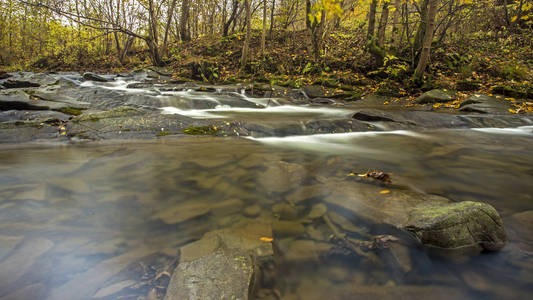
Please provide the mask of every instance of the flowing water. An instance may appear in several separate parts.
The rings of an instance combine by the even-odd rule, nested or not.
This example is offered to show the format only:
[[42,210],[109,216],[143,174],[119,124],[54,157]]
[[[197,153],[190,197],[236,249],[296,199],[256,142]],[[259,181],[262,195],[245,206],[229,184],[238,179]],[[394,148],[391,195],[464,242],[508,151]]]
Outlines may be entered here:
[[[82,144],[47,144],[3,145],[0,149],[0,299],[142,299],[154,290],[162,296],[178,258],[179,248],[201,238],[207,232],[228,228],[244,220],[268,219],[276,229],[265,241],[275,248],[270,280],[262,281],[254,297],[258,299],[414,299],[529,299],[533,292],[533,127],[503,128],[409,131],[394,131],[260,138],[185,137],[145,141],[111,141]],[[510,241],[503,251],[472,256],[449,257],[434,253],[404,239],[404,233],[380,218],[379,211],[385,211],[407,193],[436,194],[457,201],[481,201],[491,203],[502,215]],[[221,96],[216,105],[201,109],[176,106],[164,108],[167,113],[186,112],[197,117],[239,115],[267,118],[277,111],[260,111],[253,107],[225,107]],[[390,172],[393,184],[385,186],[353,175],[375,169]],[[291,107],[298,117],[334,118],[329,109]],[[363,194],[371,209],[359,211],[343,205],[354,191]],[[340,233],[366,247],[359,254],[342,247],[334,237]],[[308,216],[321,203],[326,205],[330,222]],[[375,238],[390,235],[401,241],[381,247]],[[278,105],[278,121],[292,112]]]

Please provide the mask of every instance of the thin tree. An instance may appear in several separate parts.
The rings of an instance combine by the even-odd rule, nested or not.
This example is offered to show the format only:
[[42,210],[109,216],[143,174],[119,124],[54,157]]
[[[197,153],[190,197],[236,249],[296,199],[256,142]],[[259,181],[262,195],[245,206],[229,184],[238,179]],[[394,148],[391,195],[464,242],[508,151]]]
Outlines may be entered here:
[[244,68],[248,62],[250,57],[250,53],[251,31],[251,13],[250,0],[244,0],[245,9],[246,34],[245,40],[242,51],[241,64],[241,68]]
[[424,72],[429,61],[430,55],[431,46],[433,38],[435,25],[435,19],[437,11],[438,5],[438,0],[429,0],[429,7],[427,15],[426,24],[427,24],[423,43],[422,50],[418,64],[414,74],[414,78],[415,82],[421,82],[423,78]]
[[180,35],[181,39],[183,42],[190,41],[191,38],[188,30],[189,12],[189,0],[182,0],[181,14],[180,23]]

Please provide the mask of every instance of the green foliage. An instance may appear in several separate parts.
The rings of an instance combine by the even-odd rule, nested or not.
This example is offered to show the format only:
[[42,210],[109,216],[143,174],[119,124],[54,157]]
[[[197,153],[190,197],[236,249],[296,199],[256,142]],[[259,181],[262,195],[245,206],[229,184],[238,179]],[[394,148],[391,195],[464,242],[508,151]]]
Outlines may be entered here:
[[214,126],[203,126],[197,127],[191,126],[183,130],[183,132],[186,134],[191,135],[212,135],[216,134],[217,130],[218,129]]

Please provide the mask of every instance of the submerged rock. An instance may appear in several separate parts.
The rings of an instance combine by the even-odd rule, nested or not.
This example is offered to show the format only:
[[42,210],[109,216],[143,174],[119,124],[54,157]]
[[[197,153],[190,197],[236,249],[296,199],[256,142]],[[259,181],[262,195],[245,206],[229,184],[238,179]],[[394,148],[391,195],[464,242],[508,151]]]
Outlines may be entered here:
[[499,250],[504,247],[507,239],[506,234],[504,230],[502,221],[498,213],[491,205],[484,203],[465,201],[465,202],[446,204],[423,204],[416,207],[411,211],[408,221],[404,229],[415,235],[424,245],[447,249],[462,248],[480,248],[485,250],[494,251]]
[[455,97],[453,93],[447,90],[435,89],[434,89],[423,94],[418,98],[416,102],[420,104],[436,103],[440,103],[447,102],[454,100]]
[[365,111],[360,111],[356,113],[352,116],[352,118],[360,121],[373,122],[383,121],[384,122],[395,122],[395,121],[390,114],[379,110],[363,110]]
[[312,99],[313,98],[323,98],[326,94],[326,93],[325,89],[321,86],[314,85],[312,86],[306,86],[302,88],[303,94],[304,92],[306,96]]

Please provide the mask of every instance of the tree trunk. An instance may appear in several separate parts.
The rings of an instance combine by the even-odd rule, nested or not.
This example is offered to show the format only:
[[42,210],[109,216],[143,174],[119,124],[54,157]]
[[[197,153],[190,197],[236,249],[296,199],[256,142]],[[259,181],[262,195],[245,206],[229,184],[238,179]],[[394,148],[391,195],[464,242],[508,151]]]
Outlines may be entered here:
[[270,17],[270,25],[269,34],[271,41],[273,37],[274,17],[275,7],[276,0],[272,0],[271,14]]
[[189,0],[182,0],[181,14],[180,25],[180,33],[181,39],[183,42],[190,41],[190,35],[188,29],[189,9]]
[[427,14],[426,24],[427,24],[421,53],[419,62],[414,74],[414,78],[415,82],[421,82],[423,78],[424,72],[429,61],[430,55],[431,46],[433,38],[435,25],[435,19],[437,11],[438,5],[438,0],[429,0],[429,10]]
[[267,25],[266,27],[267,17],[267,0],[263,0],[263,25],[262,30],[261,49],[261,54],[263,58],[265,54],[266,42],[266,31]]
[[368,25],[367,40],[369,40],[374,36],[375,26],[375,19],[377,3],[379,1],[375,0],[372,0],[370,4],[370,6],[368,14]]
[[164,50],[167,51],[168,47],[168,36],[170,29],[172,19],[176,4],[177,1],[176,0],[172,0],[171,5],[169,8],[169,10],[167,20],[165,27],[164,37],[163,44]]
[[396,48],[399,48],[399,44],[401,32],[400,27],[400,20],[402,9],[401,4],[401,0],[395,0],[395,4],[394,5],[395,9],[393,19],[393,25],[391,41]]
[[418,53],[422,46],[423,41],[425,36],[427,20],[428,8],[428,2],[431,0],[423,0],[420,10],[420,23],[418,27],[415,35],[413,49],[414,53]]
[[246,16],[246,34],[245,41],[243,47],[241,61],[241,68],[244,68],[248,62],[250,58],[250,52],[249,54],[250,49],[251,33],[251,15],[250,0],[244,0],[245,10]]
[[383,5],[378,28],[378,39],[377,43],[379,47],[384,47],[386,29],[388,21],[389,13],[389,3],[384,1]]

